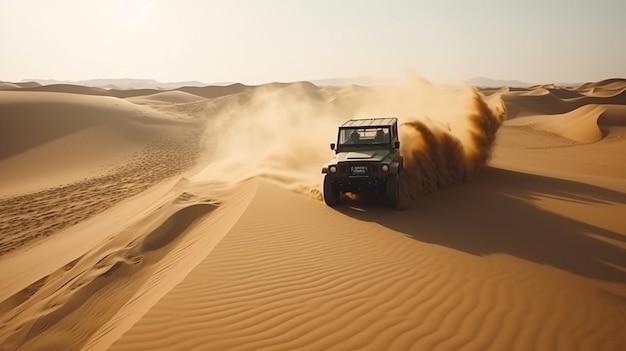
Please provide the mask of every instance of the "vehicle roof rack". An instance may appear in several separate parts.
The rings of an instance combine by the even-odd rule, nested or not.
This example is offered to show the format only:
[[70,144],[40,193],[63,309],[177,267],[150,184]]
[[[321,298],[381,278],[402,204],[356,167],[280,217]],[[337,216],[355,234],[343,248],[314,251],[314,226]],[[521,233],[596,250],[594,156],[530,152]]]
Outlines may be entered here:
[[386,127],[391,126],[395,123],[397,123],[397,117],[387,117],[385,118],[374,118],[352,119],[347,121],[340,127]]

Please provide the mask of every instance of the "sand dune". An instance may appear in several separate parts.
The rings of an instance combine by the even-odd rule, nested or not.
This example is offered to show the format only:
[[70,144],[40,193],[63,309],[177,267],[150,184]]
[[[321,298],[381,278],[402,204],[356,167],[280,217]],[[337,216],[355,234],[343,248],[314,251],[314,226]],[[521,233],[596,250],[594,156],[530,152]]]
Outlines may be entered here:
[[626,82],[620,85],[619,81],[613,81],[609,86],[612,88],[600,89],[593,85],[585,86],[585,89],[578,88],[573,90],[565,88],[547,88],[542,86],[531,89],[519,89],[503,96],[504,101],[507,105],[508,114],[508,118],[512,118],[539,114],[543,115],[560,114],[568,112],[586,105],[595,104],[600,105],[604,104],[609,105],[626,105]]
[[123,98],[137,96],[154,94],[161,92],[161,90],[153,89],[135,89],[131,90],[107,89],[96,87],[90,87],[72,84],[57,84],[43,85],[38,84],[34,85],[29,85],[20,87],[20,91],[43,92],[50,92],[63,93],[87,95],[107,96],[111,96]]
[[68,84],[54,84],[50,85],[38,85],[17,87],[22,91],[45,92],[70,93],[73,94],[96,95],[107,96],[111,96],[108,90],[100,88]]
[[[414,75],[400,86],[320,88],[305,82],[244,86],[185,88],[167,91],[120,91],[58,86],[51,91],[16,88],[0,91],[0,338],[0,350],[208,349],[215,350],[410,350],[621,350],[626,343],[626,226],[622,218],[626,210],[626,108],[624,79],[585,84],[573,90],[546,85],[523,89],[492,89],[481,92],[467,86],[444,89]],[[411,199],[400,212],[386,209],[371,197],[346,197],[337,209],[320,202],[321,165],[332,155],[327,145],[335,138],[337,124],[352,116],[366,117],[398,115],[403,124],[403,154],[411,157],[405,193]]]
[[[595,239],[580,239],[571,251],[563,252],[559,245],[571,235],[556,214],[541,219],[541,225],[520,227],[509,239],[497,239],[517,216],[534,216],[542,213],[528,203],[490,198],[505,207],[495,213],[490,205],[466,211],[475,196],[498,196],[500,191],[523,193],[532,188],[548,186],[550,180],[502,172],[491,172],[482,181],[428,199],[417,208],[392,214],[374,207],[356,211],[348,208],[335,213],[318,204],[261,183],[257,194],[238,223],[216,249],[111,348],[116,349],[166,349],[204,347],[212,349],[353,349],[364,347],[375,349],[456,349],[465,347],[471,349],[528,349],[546,343],[561,349],[577,348],[586,332],[592,344],[617,349],[623,340],[619,333],[624,307],[615,301],[611,303],[593,298],[605,288],[576,275],[582,273],[624,282],[623,272],[596,262],[594,254],[621,266],[625,263],[619,249],[599,242],[593,252],[586,251]],[[534,244],[545,226],[556,231],[556,237],[538,252]],[[566,192],[582,185],[563,184],[552,191]],[[625,209],[624,194],[616,193],[609,196]],[[500,217],[490,228],[482,225],[483,221],[492,223],[491,216]],[[520,185],[516,191],[506,182],[513,179]],[[574,266],[567,255],[581,255]],[[537,237],[528,237],[525,229],[535,229]],[[492,182],[496,178],[506,186],[494,188]],[[173,331],[153,336],[158,328]],[[543,266],[546,260],[558,267]],[[546,283],[537,291],[538,280]],[[449,217],[458,218],[458,223],[449,221]],[[549,326],[541,322],[551,320]]]
[[[593,88],[583,93],[584,95],[592,97],[609,98],[620,98],[624,99],[626,88],[626,84],[618,88],[612,89],[597,88]],[[625,100],[620,100],[623,101]]]
[[569,112],[547,116],[543,115],[520,118],[511,121],[510,126],[529,126],[536,129],[549,132],[576,142],[586,144],[595,142],[603,138],[603,134],[598,123],[599,119],[603,116],[606,111],[606,105],[597,105],[589,104],[581,107]]
[[188,93],[174,90],[175,91],[168,91],[139,97],[129,98],[129,101],[136,101],[140,102],[146,100],[158,102],[169,103],[189,103],[204,100],[202,97]]
[[33,82],[20,82],[10,83],[16,85],[21,88],[29,88],[41,86],[42,85],[37,82],[31,81]]
[[[19,346],[29,349],[36,348],[77,348],[83,345],[96,329],[106,324],[110,334],[108,323],[116,320],[116,314],[123,313],[125,318],[119,322],[123,325],[142,315],[149,306],[150,300],[156,300],[184,276],[183,272],[195,266],[226,233],[229,227],[227,223],[232,222],[237,218],[236,213],[248,195],[245,186],[240,187],[236,193],[227,195],[212,188],[207,192],[195,185],[192,193],[186,192],[184,182],[175,185],[153,204],[146,206],[145,198],[135,199],[120,205],[128,210],[139,205],[144,208],[140,214],[131,217],[122,215],[119,220],[127,222],[122,226],[99,226],[104,221],[93,219],[92,227],[97,225],[101,232],[97,238],[86,238],[79,233],[69,230],[61,234],[61,241],[49,248],[58,253],[71,247],[81,246],[66,241],[71,238],[83,243],[83,247],[93,245],[84,253],[76,252],[69,263],[52,271],[24,290],[18,292],[0,306],[4,311],[2,325],[21,332],[1,335],[2,344],[10,348]],[[42,271],[49,268],[43,266],[49,262],[41,260],[30,266],[29,273],[36,269]],[[100,218],[116,215],[114,210],[100,214]],[[66,339],[66,329],[73,329],[71,340]],[[212,236],[203,235],[205,230],[211,230]],[[133,295],[141,297],[137,303]],[[14,272],[16,280],[22,278]],[[194,234],[189,233],[191,228],[195,228]],[[86,318],[90,322],[82,323]],[[82,311],[89,311],[86,316]]]
[[596,82],[591,82],[585,83],[576,88],[576,90],[585,90],[597,88],[614,89],[612,90],[623,89],[626,85],[626,79],[622,78],[611,78],[613,79],[608,79]]
[[121,98],[127,98],[157,94],[165,92],[174,92],[179,91],[207,98],[214,98],[226,95],[239,93],[251,88],[251,87],[239,83],[226,86],[214,86],[198,87],[186,86],[170,90],[148,89],[122,89],[114,88],[108,89],[70,84],[59,84],[41,85],[35,82],[31,83],[14,83],[2,82],[4,89],[39,92],[53,92],[92,95],[111,96]]
[[0,82],[0,90],[9,89],[18,89],[21,88],[17,85],[12,83],[4,82]]
[[161,180],[172,176],[192,166],[199,149],[196,141],[200,132],[198,123],[183,121],[168,115],[115,98],[60,93],[20,92],[0,92],[0,184],[1,227],[3,236],[0,240],[0,252],[4,253],[15,249],[32,240],[45,237],[98,213],[125,198],[134,195]]

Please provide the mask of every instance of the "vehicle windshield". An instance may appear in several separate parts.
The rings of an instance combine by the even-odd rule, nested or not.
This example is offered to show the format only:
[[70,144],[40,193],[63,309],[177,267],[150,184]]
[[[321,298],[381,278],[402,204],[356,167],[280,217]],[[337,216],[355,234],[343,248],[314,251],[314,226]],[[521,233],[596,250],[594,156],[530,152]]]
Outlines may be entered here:
[[364,145],[373,145],[390,144],[390,129],[387,127],[375,127],[373,128],[370,127],[366,128],[341,128],[339,134],[339,146]]

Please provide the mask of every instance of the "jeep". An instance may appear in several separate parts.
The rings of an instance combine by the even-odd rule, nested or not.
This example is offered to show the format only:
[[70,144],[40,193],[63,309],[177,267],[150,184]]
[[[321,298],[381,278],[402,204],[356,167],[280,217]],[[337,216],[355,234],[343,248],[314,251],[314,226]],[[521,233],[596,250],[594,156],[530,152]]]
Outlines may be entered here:
[[329,206],[334,206],[338,204],[342,193],[356,193],[369,192],[379,194],[384,194],[385,204],[390,207],[397,208],[399,187],[399,181],[403,166],[403,160],[399,150],[400,144],[398,134],[398,118],[371,118],[369,119],[351,119],[342,124],[338,129],[337,142],[329,145],[335,154],[329,163],[322,168],[322,173],[325,174],[323,184],[323,195],[325,203]]

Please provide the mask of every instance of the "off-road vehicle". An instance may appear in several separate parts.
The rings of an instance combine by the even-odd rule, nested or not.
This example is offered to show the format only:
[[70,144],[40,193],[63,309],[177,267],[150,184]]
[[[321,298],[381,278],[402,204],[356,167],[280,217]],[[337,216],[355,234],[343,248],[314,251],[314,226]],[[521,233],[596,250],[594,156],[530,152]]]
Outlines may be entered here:
[[398,118],[372,118],[368,119],[351,119],[339,126],[337,142],[329,144],[335,154],[329,163],[321,169],[324,174],[323,195],[325,203],[331,207],[339,203],[341,194],[348,192],[352,193],[371,192],[384,195],[385,205],[396,208],[398,200],[399,181],[403,165],[403,160],[399,150],[400,145],[398,135]]

